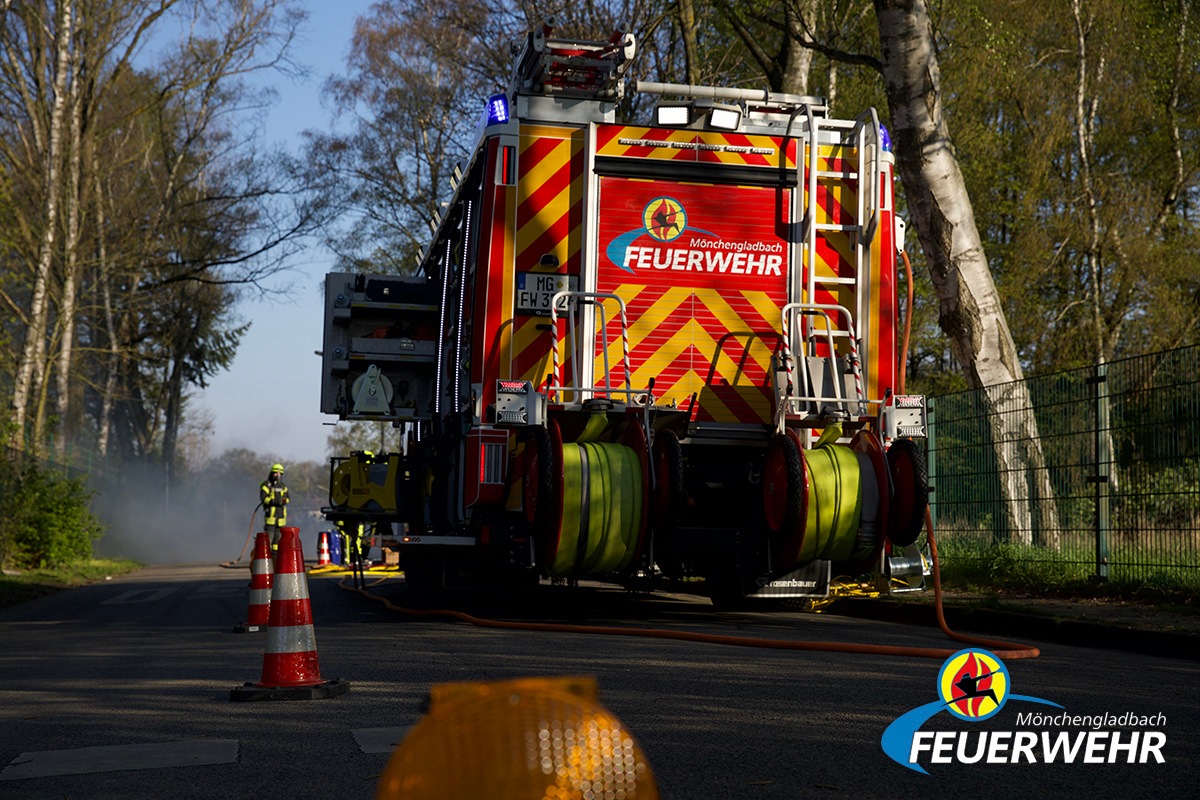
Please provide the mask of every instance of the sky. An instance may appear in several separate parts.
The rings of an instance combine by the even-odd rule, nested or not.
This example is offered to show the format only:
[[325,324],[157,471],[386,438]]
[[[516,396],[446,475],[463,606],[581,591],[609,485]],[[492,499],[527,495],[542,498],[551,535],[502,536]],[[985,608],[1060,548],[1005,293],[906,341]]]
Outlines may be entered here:
[[[286,295],[268,299],[250,298],[240,301],[235,312],[244,321],[253,323],[241,343],[230,369],[212,378],[206,389],[195,392],[193,410],[203,409],[212,418],[211,457],[231,448],[245,448],[262,454],[264,462],[326,461],[326,439],[336,418],[319,412],[321,361],[314,353],[322,348],[324,274],[331,269],[332,255],[315,244],[291,259],[287,272],[270,285],[288,290]],[[329,129],[332,112],[321,103],[321,85],[329,74],[342,72],[355,20],[369,9],[369,0],[308,0],[309,18],[293,51],[293,59],[311,71],[305,80],[276,76],[270,82],[280,96],[264,122],[266,144],[279,144],[298,153],[303,129]]]

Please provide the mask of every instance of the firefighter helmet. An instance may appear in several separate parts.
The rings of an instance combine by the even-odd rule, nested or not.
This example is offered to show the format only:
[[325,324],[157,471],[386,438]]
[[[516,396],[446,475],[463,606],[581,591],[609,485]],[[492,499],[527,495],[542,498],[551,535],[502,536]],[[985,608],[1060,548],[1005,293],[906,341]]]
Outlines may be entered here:
[[271,467],[271,472],[274,472],[282,474],[284,471],[284,467],[279,463],[274,463]]

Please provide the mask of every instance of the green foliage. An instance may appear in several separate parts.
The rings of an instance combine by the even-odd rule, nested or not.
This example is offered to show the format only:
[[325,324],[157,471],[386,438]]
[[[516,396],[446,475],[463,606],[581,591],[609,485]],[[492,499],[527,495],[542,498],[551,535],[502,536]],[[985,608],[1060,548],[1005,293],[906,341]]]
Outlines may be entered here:
[[994,543],[983,547],[949,541],[939,543],[939,555],[943,579],[947,585],[970,589],[1005,589],[1024,592],[1043,592],[1052,587],[1064,587],[1069,584],[1086,580],[1087,566],[1054,551],[1012,544]]
[[1187,465],[1167,466],[1151,470],[1142,468],[1122,486],[1121,491],[1112,501],[1114,518],[1128,525],[1143,529],[1159,528],[1173,530],[1195,528],[1200,520],[1200,479],[1196,474],[1195,463]]
[[[1168,566],[1147,573],[1143,570],[1123,570],[1120,564],[1110,566],[1109,578],[1098,582],[1093,552],[1090,547],[1064,547],[1055,551],[1049,548],[979,540],[949,539],[943,536],[936,547],[944,588],[992,594],[1012,593],[1048,597],[1120,597],[1124,599],[1160,602],[1193,602],[1200,594],[1200,571],[1173,569]],[[1162,559],[1162,554],[1148,547],[1137,553],[1129,552],[1124,560],[1129,565],[1139,565]]]
[[942,4],[940,57],[947,112],[980,233],[1022,361],[1042,372],[1160,350],[1196,341],[1200,277],[1193,254],[1199,234],[1190,204],[1199,178],[1195,133],[1200,120],[1195,99],[1200,73],[1198,28],[1182,2],[1081,2],[1077,21],[1069,4],[1044,4],[1036,8],[1018,0]]
[[[188,402],[193,390],[230,365],[247,327],[233,309],[243,290],[284,291],[272,285],[316,220],[297,182],[294,159],[263,145],[257,123],[274,90],[255,74],[288,72],[293,66],[287,54],[304,14],[296,0],[199,1],[188,5],[189,23],[157,2],[101,0],[82,4],[71,14],[50,14],[51,3],[18,3],[4,14],[0,91],[0,304],[0,406],[14,406],[18,437],[28,449],[56,449],[56,459],[66,460],[68,450],[90,450],[126,464],[165,465],[168,479],[181,459],[180,438],[195,414]],[[50,151],[48,137],[35,134],[61,111],[50,102],[65,91],[68,114],[78,113],[77,134]],[[52,253],[43,252],[47,224],[61,229]],[[61,74],[54,66],[69,47],[73,68]],[[64,86],[53,91],[20,91],[17,86],[52,86],[61,76]],[[136,43],[155,41],[152,56]],[[67,317],[75,321],[74,333],[59,324]],[[54,310],[48,314],[39,298],[48,298]]]
[[91,559],[60,567],[22,571],[15,574],[6,573],[0,576],[0,608],[4,608],[64,589],[104,580],[109,577],[133,571],[143,566],[136,562],[124,560]]
[[93,542],[102,535],[102,526],[90,510],[92,494],[79,479],[66,477],[47,470],[31,460],[20,466],[5,460],[0,466],[0,549],[0,563],[19,568],[43,568],[77,563],[91,558]]
[[[943,585],[951,589],[992,594],[1014,593],[1035,596],[1074,598],[1089,597],[1112,597],[1153,602],[1194,604],[1200,596],[1200,575],[1196,570],[1161,569],[1144,576],[1125,573],[1115,568],[1107,580],[1096,580],[1094,563],[1079,551],[1052,551],[1044,548],[1007,544],[975,545],[951,540],[938,543],[939,561]],[[1133,558],[1135,562],[1148,559],[1145,555]]]
[[402,429],[391,428],[391,423],[365,421],[361,422],[340,422],[334,426],[327,439],[327,451],[330,456],[345,456],[356,450],[369,450],[377,453],[386,452],[399,452],[402,447]]

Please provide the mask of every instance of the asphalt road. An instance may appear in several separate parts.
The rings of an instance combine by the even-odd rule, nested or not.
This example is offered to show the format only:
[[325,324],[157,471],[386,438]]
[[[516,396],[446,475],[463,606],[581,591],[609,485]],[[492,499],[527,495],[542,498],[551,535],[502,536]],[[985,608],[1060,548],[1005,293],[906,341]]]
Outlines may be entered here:
[[[921,775],[890,760],[881,749],[880,736],[898,715],[937,699],[936,679],[943,660],[840,653],[781,651],[648,638],[485,629],[461,623],[406,617],[339,586],[337,577],[309,576],[322,678],[349,680],[350,692],[327,700],[230,702],[230,689],[261,677],[264,634],[234,634],[231,627],[246,618],[248,571],[207,565],[153,567],[103,583],[59,593],[0,613],[0,798],[371,798],[393,742],[421,717],[421,703],[433,683],[555,675],[595,675],[603,704],[619,718],[645,752],[662,798],[1021,797],[1190,797],[1200,763],[1200,664],[1193,661],[1042,643],[1040,659],[1007,661],[1012,693],[1052,700],[1077,715],[1165,715],[1163,764],[1091,763],[925,763],[931,774]],[[712,612],[704,602],[670,595],[648,601],[611,588],[587,588],[573,593],[545,585],[528,598],[500,603],[494,595],[462,594],[455,602],[472,613],[497,617],[676,629],[747,637],[867,643],[961,649],[935,630],[862,619],[788,612]],[[956,722],[943,713],[921,730],[1016,730],[1013,703],[985,723]],[[414,604],[397,578],[373,590],[398,602]]]

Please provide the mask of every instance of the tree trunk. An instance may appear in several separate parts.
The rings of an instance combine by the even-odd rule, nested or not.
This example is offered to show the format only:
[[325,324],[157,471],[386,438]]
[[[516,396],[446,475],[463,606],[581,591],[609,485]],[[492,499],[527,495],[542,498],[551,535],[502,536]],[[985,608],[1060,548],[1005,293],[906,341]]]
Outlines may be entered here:
[[677,8],[683,46],[686,78],[685,83],[692,84],[700,84],[699,56],[697,38],[697,26],[694,0],[679,0]]
[[811,39],[816,19],[816,0],[793,0],[784,3],[784,17],[788,32],[786,44],[787,53],[782,66],[779,90],[784,93],[802,95],[808,95],[810,73],[813,57],[813,50],[803,45],[804,41]]
[[[880,39],[883,70],[898,168],[913,221],[926,256],[939,302],[939,322],[971,386],[984,390],[1001,480],[1008,536],[1022,543],[1037,541],[1057,547],[1059,529],[1052,491],[1020,362],[985,255],[945,118],[942,113],[939,67],[935,51],[932,26],[924,0],[874,0]],[[1029,498],[1039,505],[1039,523],[1035,528],[1030,511]],[[1016,413],[1000,413],[1008,408]]]
[[96,286],[103,315],[103,329],[106,339],[106,352],[105,365],[102,369],[103,381],[97,423],[97,449],[99,456],[107,462],[112,426],[113,404],[116,389],[119,364],[118,342],[113,307],[111,280],[111,265],[109,264],[105,221],[106,217],[103,185],[97,165],[97,151],[94,147],[90,152],[91,166],[91,179],[93,183],[97,270]]
[[60,344],[56,369],[56,411],[58,430],[55,445],[60,460],[65,459],[70,442],[78,433],[74,420],[78,405],[73,403],[72,380],[78,276],[78,250],[84,201],[81,190],[82,182],[84,118],[87,99],[84,95],[85,85],[78,78],[81,72],[83,53],[77,51],[73,72],[76,77],[71,86],[70,142],[66,151],[67,167],[67,182],[65,196],[66,237],[64,241],[62,291],[58,312],[58,323],[61,329]]
[[[58,0],[54,39],[55,63],[49,133],[43,157],[43,227],[35,268],[29,315],[30,323],[25,335],[14,383],[13,398],[14,445],[22,449],[38,443],[41,431],[36,429],[28,436],[26,431],[30,399],[42,386],[45,374],[46,342],[49,317],[49,288],[58,222],[62,141],[70,63],[70,49],[73,25],[71,0]],[[37,104],[44,98],[32,98],[34,105],[29,109],[31,118],[38,113]]]

